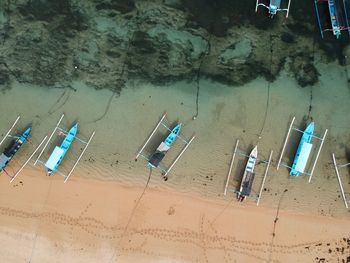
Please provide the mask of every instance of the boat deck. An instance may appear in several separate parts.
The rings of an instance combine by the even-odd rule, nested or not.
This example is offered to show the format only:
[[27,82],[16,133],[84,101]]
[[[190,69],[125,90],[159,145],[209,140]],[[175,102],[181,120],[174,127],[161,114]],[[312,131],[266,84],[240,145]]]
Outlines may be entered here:
[[242,188],[240,192],[241,195],[245,196],[249,196],[251,192],[252,187],[255,175],[255,173],[253,172],[248,172],[248,170],[244,179],[243,179],[244,181],[242,183]]
[[55,171],[59,162],[64,155],[65,151],[65,150],[57,146],[56,146],[54,150],[45,164],[46,165],[44,166],[53,171]]

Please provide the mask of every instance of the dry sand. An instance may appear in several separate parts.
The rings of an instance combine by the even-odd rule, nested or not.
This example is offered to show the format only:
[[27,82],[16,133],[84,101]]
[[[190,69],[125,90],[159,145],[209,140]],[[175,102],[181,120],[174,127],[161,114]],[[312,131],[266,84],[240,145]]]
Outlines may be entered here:
[[144,188],[124,186],[114,182],[103,182],[92,179],[86,179],[76,174],[69,183],[64,184],[61,177],[47,177],[38,169],[28,168],[13,184],[9,184],[7,176],[0,176],[0,248],[1,262],[21,263],[26,262],[36,263],[55,262],[224,262],[319,262],[322,257],[328,262],[340,262],[350,256],[349,241],[350,232],[348,219],[337,219],[329,217],[287,212],[255,207],[252,203],[241,204],[234,201],[226,202],[222,200],[204,199],[194,194],[182,194],[153,188],[153,177],[144,193]]

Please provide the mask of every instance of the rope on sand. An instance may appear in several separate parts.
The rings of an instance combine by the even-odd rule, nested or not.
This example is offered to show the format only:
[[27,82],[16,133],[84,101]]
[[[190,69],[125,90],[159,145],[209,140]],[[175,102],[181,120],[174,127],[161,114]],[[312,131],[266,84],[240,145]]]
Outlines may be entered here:
[[[150,170],[148,178],[145,186],[141,194],[138,198],[134,207],[131,213],[127,223],[124,229],[124,231],[122,235],[121,236],[120,240],[122,240],[124,237],[127,231],[132,219],[134,216],[136,210],[142,198],[145,193],[145,192],[148,187],[152,173],[152,168],[150,168]],[[108,262],[110,263],[114,259],[116,254],[114,249],[114,251],[109,261]]]

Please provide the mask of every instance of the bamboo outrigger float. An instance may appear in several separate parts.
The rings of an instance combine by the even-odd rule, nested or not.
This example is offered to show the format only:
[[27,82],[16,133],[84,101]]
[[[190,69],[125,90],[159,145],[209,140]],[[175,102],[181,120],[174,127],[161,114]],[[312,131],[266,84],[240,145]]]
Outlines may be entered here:
[[[302,133],[302,136],[298,146],[297,152],[296,152],[292,166],[289,166],[285,164],[281,165],[290,169],[290,175],[294,176],[298,176],[300,174],[304,174],[309,176],[309,183],[310,183],[321,151],[327,134],[328,130],[326,129],[322,138],[317,136],[313,135],[314,131],[314,126],[315,126],[313,122],[310,123],[304,131],[292,126],[295,120],[294,116],[288,130],[283,146],[277,166],[277,170],[279,169],[283,156],[290,134],[291,130]],[[312,143],[312,139],[316,139],[316,140],[320,141],[320,145],[316,155],[315,159],[311,165],[311,172],[306,172],[305,169],[309,160],[313,145]]]
[[340,189],[344,203],[344,204],[347,209],[349,208],[348,205],[347,199],[345,195],[344,190],[342,183],[342,181],[340,175],[339,168],[341,168],[350,167],[350,162],[345,164],[339,165],[337,164],[336,159],[334,153],[332,153],[332,157],[334,166],[338,181]]
[[285,8],[281,8],[282,1],[284,2],[286,1],[280,0],[256,0],[256,4],[255,11],[256,13],[258,11],[258,7],[261,6],[267,9],[270,17],[273,18],[273,16],[277,14],[277,12],[284,11],[286,12],[286,18],[288,18],[290,8],[291,0],[288,0],[288,3],[286,7]]
[[15,179],[20,173],[28,163],[41,146],[46,139],[47,137],[46,135],[41,142],[32,153],[28,159],[22,165],[13,175],[9,175],[9,174],[6,170],[6,168],[9,164],[12,159],[26,141],[27,141],[30,134],[32,130],[32,127],[28,127],[19,135],[21,136],[15,136],[10,134],[12,130],[20,119],[20,116],[18,116],[15,121],[2,140],[1,139],[0,145],[8,138],[13,138],[12,142],[9,145],[5,150],[0,156],[0,172],[3,171],[8,175],[11,177],[10,183],[11,181],[12,183]]
[[[136,162],[139,156],[140,156],[148,161],[148,166],[150,169],[154,168],[158,168],[162,171],[163,179],[166,180],[168,179],[168,175],[171,170],[176,163],[187,149],[192,142],[196,136],[192,136],[190,140],[186,140],[179,136],[182,128],[182,124],[178,123],[173,129],[170,129],[167,124],[163,123],[166,118],[166,114],[165,112],[148,138],[135,157]],[[170,132],[166,138],[162,141],[153,154],[149,157],[142,153],[145,148],[160,125],[164,126]],[[177,138],[179,138],[185,145],[184,147],[174,161],[170,165],[167,169],[160,166],[161,161],[162,161],[166,154],[170,149]]]
[[[262,193],[262,192],[271,162],[273,151],[271,151],[269,157],[268,161],[260,160],[257,157],[258,153],[257,146],[255,146],[248,156],[247,155],[238,151],[239,140],[237,140],[232,156],[228,173],[225,185],[224,194],[225,196],[228,191],[233,192],[237,194],[237,200],[241,202],[245,200],[246,198],[250,196],[252,189],[253,183],[255,176],[254,168],[257,160],[258,162],[266,164],[265,172],[264,173],[263,178],[258,196],[256,202],[257,206],[259,205]],[[248,158],[244,172],[241,182],[239,190],[233,189],[229,189],[229,183],[236,153],[247,158]]]
[[[94,130],[87,142],[76,137],[78,130],[78,125],[77,123],[72,126],[68,132],[60,128],[59,125],[64,117],[63,113],[55,127],[44,147],[37,158],[34,164],[35,166],[39,162],[45,166],[47,170],[47,175],[52,175],[53,173],[57,173],[61,175],[65,178],[64,182],[65,184],[73,172],[75,168],[85,152],[95,134]],[[86,144],[70,171],[66,175],[58,170],[58,168],[69,149],[71,145],[75,139],[84,144]],[[39,159],[43,153],[52,137],[57,130],[59,130],[65,137],[60,146],[56,146],[55,148],[46,162],[40,161]]]
[[[324,32],[332,32],[335,37],[339,39],[343,31],[348,31],[348,35],[350,36],[350,32],[349,21],[347,11],[348,7],[345,0],[314,0],[315,9],[318,23],[320,31],[321,37],[324,38]],[[328,4],[324,7],[329,11],[330,24],[328,27],[324,27],[320,17],[319,4]]]

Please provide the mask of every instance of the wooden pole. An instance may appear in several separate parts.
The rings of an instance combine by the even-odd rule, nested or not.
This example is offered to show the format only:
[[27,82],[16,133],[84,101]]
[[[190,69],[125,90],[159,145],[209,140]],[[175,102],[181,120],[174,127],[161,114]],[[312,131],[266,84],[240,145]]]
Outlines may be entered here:
[[236,144],[232,155],[232,156],[229,169],[225,185],[224,193],[225,197],[227,193],[227,190],[231,174],[234,161],[235,155],[238,147],[239,141],[237,138]]
[[95,134],[95,130],[91,135],[85,147],[78,158],[73,167],[68,174],[64,181],[65,184],[73,172],[78,163],[82,157],[83,155],[90,143]]
[[289,14],[290,7],[291,1],[292,0],[289,0],[287,10],[286,18],[288,18]]
[[313,165],[310,175],[309,179],[309,183],[310,183],[313,175],[314,170],[318,160],[322,147],[324,143],[324,141],[328,131],[328,129],[326,129],[323,137],[321,141],[320,147],[317,153],[316,158]]
[[44,138],[38,146],[26,161],[21,167],[15,174],[11,180],[10,183],[12,183],[19,174],[31,159],[37,151],[41,146],[46,139],[47,137],[46,135]]
[[260,190],[257,202],[257,206],[259,206],[260,199],[262,194],[262,192],[264,185],[265,181],[268,171],[270,165],[273,152],[272,150],[271,150],[267,166],[265,171],[263,180]]
[[255,12],[257,12],[259,0],[256,0],[256,5]]
[[295,118],[294,116],[288,130],[284,143],[281,153],[277,166],[277,170],[278,170],[282,159],[285,148],[289,137],[292,126],[295,120]]
[[13,123],[11,127],[2,140],[1,139],[0,146],[2,144],[10,133],[11,131],[14,127],[20,118],[20,116],[18,116],[14,123]]
[[170,166],[166,172],[163,176],[166,177],[175,164],[179,159],[181,156],[186,150],[194,139],[196,137],[194,136],[193,136],[186,145],[174,161]]
[[334,153],[333,152],[332,156],[335,169],[338,180],[338,181],[342,195],[344,203],[346,208],[348,209],[348,205],[347,202],[343,188],[342,183],[340,177],[339,171],[338,170],[338,166],[337,166]]
[[135,162],[137,160],[139,156],[146,146],[150,140],[151,138],[154,134],[163,120],[166,116],[167,113],[164,113],[162,117],[154,129],[151,134],[146,141],[144,145],[143,145],[141,149],[137,154],[135,158]]
[[39,159],[43,153],[51,139],[55,132],[57,130],[60,123],[64,116],[64,115],[63,113],[61,117],[56,125],[56,126],[50,136],[43,148],[39,154],[35,162],[34,161],[34,165],[36,165]]
[[345,163],[347,164],[339,165],[337,166],[341,168],[344,167],[349,166],[350,164],[350,163]]

